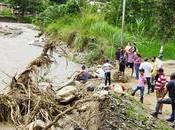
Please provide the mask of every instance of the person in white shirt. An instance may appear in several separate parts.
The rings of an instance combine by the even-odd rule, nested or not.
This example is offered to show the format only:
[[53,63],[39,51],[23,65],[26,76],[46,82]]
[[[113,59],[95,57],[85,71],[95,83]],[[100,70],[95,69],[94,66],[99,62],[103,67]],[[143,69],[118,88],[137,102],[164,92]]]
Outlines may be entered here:
[[108,82],[110,86],[111,84],[111,71],[113,68],[113,67],[109,62],[109,60],[106,60],[105,64],[102,66],[102,68],[105,73],[105,85],[106,87]]
[[158,64],[157,68],[159,69],[163,69],[163,63],[162,58],[163,58],[160,54],[160,57],[159,55],[157,59],[156,57],[157,66]]
[[96,70],[95,74],[98,78],[102,80],[102,83],[104,83],[105,79],[105,74],[104,70],[103,70],[101,65],[98,65]]
[[148,63],[148,58],[145,58],[143,64],[142,62],[139,69],[144,69],[145,73],[146,81],[147,79],[148,91],[148,95],[150,92],[150,88],[152,93],[153,91],[154,93],[154,87],[152,87],[151,82],[151,77],[152,65],[149,61]]

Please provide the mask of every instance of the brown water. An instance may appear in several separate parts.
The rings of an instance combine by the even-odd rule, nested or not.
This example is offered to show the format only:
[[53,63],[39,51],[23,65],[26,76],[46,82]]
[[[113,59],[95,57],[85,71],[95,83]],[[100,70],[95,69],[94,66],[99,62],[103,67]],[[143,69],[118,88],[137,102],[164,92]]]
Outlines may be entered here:
[[[0,93],[3,93],[5,88],[6,88],[11,79],[11,76],[13,76],[17,73],[21,72],[27,65],[27,64],[40,54],[42,50],[42,48],[36,46],[30,45],[28,44],[34,40],[38,40],[38,38],[34,37],[38,34],[38,30],[37,32],[32,25],[28,24],[14,23],[10,23],[0,22],[0,31],[2,31],[2,27],[9,26],[5,28],[10,28],[15,32],[14,34],[6,35],[7,36],[0,35]],[[55,58],[56,58],[57,64],[52,65],[50,74],[47,76],[51,79],[52,79],[55,84],[59,86],[59,84],[66,81],[68,76],[70,76],[72,73],[80,68],[80,65],[70,61],[68,61],[68,67],[67,64],[66,60],[64,57],[60,57],[56,54],[54,54]],[[0,123],[0,130],[14,130],[16,129],[9,125],[8,124]]]
[[[11,28],[17,28],[21,30],[22,32],[20,35],[12,37],[12,35],[6,36],[0,36],[0,91],[7,85],[3,82],[9,82],[10,78],[6,75],[7,74],[11,76],[14,76],[16,72],[17,73],[20,72],[28,63],[29,62],[39,54],[41,50],[41,48],[39,48],[32,46],[28,45],[28,42],[33,40],[38,33],[38,32],[32,29],[31,30],[32,25],[26,24],[10,23],[6,23],[0,22],[0,26],[7,26]],[[3,73],[7,73],[5,74]]]

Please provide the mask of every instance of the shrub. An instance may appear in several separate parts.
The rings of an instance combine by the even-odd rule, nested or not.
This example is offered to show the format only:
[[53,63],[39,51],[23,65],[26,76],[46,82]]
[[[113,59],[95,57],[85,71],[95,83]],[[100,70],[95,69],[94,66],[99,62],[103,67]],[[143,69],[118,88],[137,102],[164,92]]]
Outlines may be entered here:
[[4,16],[8,16],[9,17],[13,16],[13,13],[11,9],[5,8],[7,9],[0,10],[0,15]]

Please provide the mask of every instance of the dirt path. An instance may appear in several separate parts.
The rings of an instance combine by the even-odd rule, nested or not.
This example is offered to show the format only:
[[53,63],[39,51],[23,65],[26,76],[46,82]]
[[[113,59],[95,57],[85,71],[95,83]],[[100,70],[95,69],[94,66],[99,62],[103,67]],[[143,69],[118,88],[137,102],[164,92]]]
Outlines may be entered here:
[[[3,88],[7,86],[5,82],[9,83],[10,78],[7,75],[13,76],[18,72],[22,71],[25,66],[36,57],[41,53],[41,48],[27,44],[30,42],[38,39],[35,37],[38,33],[38,31],[34,30],[33,26],[29,24],[6,23],[1,22],[0,23],[0,58],[1,56],[0,65],[0,93]],[[55,84],[59,84],[67,80],[67,77],[71,75],[72,73],[80,68],[80,65],[70,61],[68,61],[63,57],[55,56],[56,58],[57,64],[52,65],[51,71],[49,75],[49,78],[51,78]],[[149,95],[145,94],[144,104],[146,108],[151,109],[149,110],[154,111],[154,109],[156,102],[155,94],[151,94]],[[174,71],[175,71],[175,61],[168,61],[166,62],[165,63],[165,72],[169,78],[170,73]],[[171,107],[167,105],[166,105],[163,110],[163,117],[159,117],[164,119],[168,116],[171,111]],[[2,26],[7,26],[11,28],[12,33],[6,35],[2,35],[1,31],[2,31],[1,25]],[[128,83],[124,85],[128,87],[128,88],[132,88],[136,83],[135,79],[133,79]],[[1,125],[0,123],[0,130],[3,128],[7,130],[11,128],[6,125]],[[138,99],[137,97],[134,98]]]
[[[146,85],[144,100],[144,104],[147,109],[150,110],[150,113],[154,111],[155,109],[156,102],[156,98],[155,93],[152,93],[148,95],[147,92],[147,87]],[[165,73],[168,80],[169,80],[170,74],[173,72],[175,72],[175,61],[171,60],[169,61],[165,61],[164,64]],[[171,113],[171,105],[164,105],[163,110],[163,114],[159,116],[161,120],[162,119],[167,119]],[[127,82],[125,85],[126,86],[130,89],[131,89],[136,85],[136,81],[135,79],[131,79],[128,84]],[[139,92],[138,92],[136,97],[135,97],[139,102]]]

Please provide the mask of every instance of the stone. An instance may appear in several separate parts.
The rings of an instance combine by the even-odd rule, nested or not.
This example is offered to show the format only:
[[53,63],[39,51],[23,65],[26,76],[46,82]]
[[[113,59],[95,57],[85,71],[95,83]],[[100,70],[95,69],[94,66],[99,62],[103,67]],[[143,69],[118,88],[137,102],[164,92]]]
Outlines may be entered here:
[[66,103],[70,102],[75,99],[76,96],[78,92],[78,90],[76,86],[67,86],[65,87],[64,87],[57,92],[55,96],[55,99],[61,103]]
[[78,90],[76,86],[67,86],[65,87],[64,87],[57,92],[56,95],[57,96],[63,97],[67,97],[71,95],[76,93]]
[[109,93],[107,90],[102,90],[98,91],[92,95],[95,97],[97,97],[101,99],[105,99],[106,97]]
[[89,91],[94,91],[95,87],[95,85],[91,82],[87,82],[85,85],[85,86],[88,92]]
[[40,120],[35,120],[37,121],[32,122],[27,126],[28,130],[41,129],[45,127],[46,125],[44,121]]

